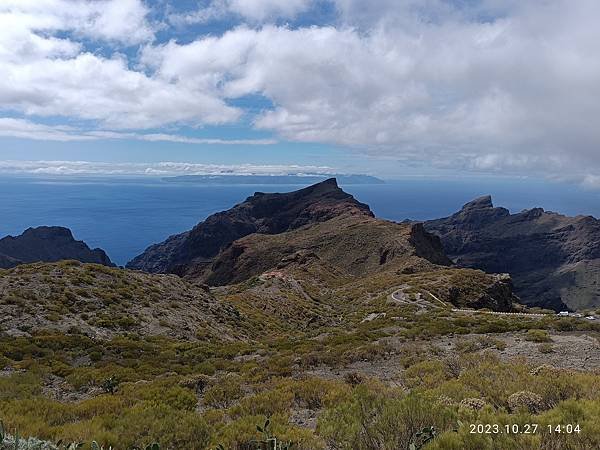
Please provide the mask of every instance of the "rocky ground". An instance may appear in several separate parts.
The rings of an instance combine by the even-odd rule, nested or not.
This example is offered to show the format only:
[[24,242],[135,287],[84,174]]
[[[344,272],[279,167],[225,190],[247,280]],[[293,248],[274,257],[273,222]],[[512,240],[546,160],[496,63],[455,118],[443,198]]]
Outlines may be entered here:
[[[366,377],[372,377],[394,385],[401,385],[407,351],[411,353],[428,353],[432,359],[445,361],[461,353],[475,353],[490,352],[503,361],[524,361],[532,366],[547,365],[562,369],[587,370],[600,370],[600,343],[595,333],[550,333],[551,342],[543,343],[528,341],[524,332],[492,334],[478,334],[459,336],[446,336],[438,339],[417,341],[408,343],[396,338],[385,338],[379,342],[389,346],[390,352],[385,359],[374,361],[358,361],[342,368],[323,367],[308,371],[304,374],[333,379],[342,379],[349,374],[358,373]],[[540,350],[540,346],[551,345],[552,351],[548,353]]]

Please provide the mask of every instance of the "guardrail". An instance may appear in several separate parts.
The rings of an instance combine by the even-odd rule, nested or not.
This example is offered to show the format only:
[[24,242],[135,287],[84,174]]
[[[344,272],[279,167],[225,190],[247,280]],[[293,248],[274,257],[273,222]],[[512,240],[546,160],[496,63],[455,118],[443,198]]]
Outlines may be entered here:
[[456,312],[473,313],[483,314],[500,315],[516,316],[525,317],[549,317],[553,316],[552,314],[530,313],[506,312],[485,311],[468,309],[458,309],[454,308],[450,311]]

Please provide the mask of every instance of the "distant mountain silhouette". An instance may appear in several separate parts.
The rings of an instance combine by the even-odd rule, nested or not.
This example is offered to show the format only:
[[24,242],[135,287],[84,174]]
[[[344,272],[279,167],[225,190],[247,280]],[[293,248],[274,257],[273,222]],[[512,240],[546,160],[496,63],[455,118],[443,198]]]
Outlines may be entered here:
[[90,249],[83,241],[76,241],[68,228],[43,226],[28,229],[18,237],[8,236],[0,240],[0,268],[11,268],[20,264],[38,262],[54,262],[69,259],[76,260],[87,263],[95,263],[110,266],[115,266],[104,251],[100,249]]

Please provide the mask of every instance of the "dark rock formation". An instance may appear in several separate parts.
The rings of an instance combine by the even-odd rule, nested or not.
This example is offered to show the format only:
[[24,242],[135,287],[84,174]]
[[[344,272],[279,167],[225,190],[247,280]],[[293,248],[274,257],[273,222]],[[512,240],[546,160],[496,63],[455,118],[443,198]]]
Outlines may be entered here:
[[62,227],[40,227],[27,229],[22,235],[16,237],[10,236],[0,239],[0,268],[11,268],[23,263],[44,262],[54,262],[69,259],[87,263],[95,263],[110,266],[114,266],[106,254],[102,249],[90,249],[84,242],[75,240],[70,230]]
[[508,312],[512,310],[514,304],[518,303],[519,299],[513,292],[513,287],[511,277],[507,274],[495,274],[490,279],[490,283],[485,288],[484,292],[476,298],[471,299],[467,306],[474,309],[486,308],[498,311]]
[[446,252],[459,266],[475,268],[494,273],[509,273],[512,277],[516,292],[525,303],[556,309],[570,308],[574,309],[598,306],[600,295],[600,221],[588,216],[569,217],[537,208],[511,215],[507,209],[494,207],[490,197],[485,196],[466,204],[460,211],[449,217],[425,222],[426,229],[440,236]]
[[19,259],[12,258],[8,256],[0,254],[0,268],[11,268],[16,266],[23,263],[22,262],[22,261],[17,260]]
[[297,191],[281,194],[277,193],[267,194],[258,192],[230,210],[212,215],[188,232],[171,237],[164,242],[150,247],[143,253],[128,263],[127,268],[156,273],[174,273],[182,275],[210,263],[218,253],[226,248],[235,240],[254,233],[267,234],[277,234],[312,224],[326,221],[341,214],[372,215],[368,206],[359,202],[339,188],[335,179],[330,179]]

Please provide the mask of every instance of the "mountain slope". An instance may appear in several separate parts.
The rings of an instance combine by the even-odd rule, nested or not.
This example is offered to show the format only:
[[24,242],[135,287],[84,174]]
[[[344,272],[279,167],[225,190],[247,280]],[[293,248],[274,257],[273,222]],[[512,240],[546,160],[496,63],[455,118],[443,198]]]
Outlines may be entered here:
[[75,331],[96,339],[106,339],[129,333],[135,333],[141,336],[161,335],[184,339],[209,338],[228,340],[243,336],[243,324],[239,313],[230,305],[219,302],[204,287],[192,284],[174,275],[156,275],[130,271],[93,264],[83,264],[76,261],[63,261],[58,263],[44,263],[26,264],[7,270],[0,271],[0,333],[6,333],[12,336],[20,336],[44,330],[54,330],[63,333]]
[[597,298],[600,294],[600,221],[588,216],[569,217],[537,208],[512,214],[505,208],[494,207],[490,196],[486,196],[467,203],[460,211],[449,217],[425,222],[425,228],[441,237],[446,253],[460,266],[480,269],[489,272],[506,272],[511,274],[517,293],[525,303],[557,309],[565,308],[578,309],[598,306]]
[[439,239],[424,231],[421,225],[407,225],[380,220],[367,216],[357,216],[345,214],[317,224],[278,234],[269,235],[253,234],[235,241],[229,247],[219,254],[211,265],[202,267],[199,272],[191,274],[212,285],[222,285],[240,282],[269,270],[280,269],[290,266],[314,264],[328,271],[352,277],[363,277],[394,268],[413,272],[438,265],[446,265],[450,264],[442,249]]
[[[160,244],[150,247],[145,253],[128,264],[128,268],[175,273],[187,279],[213,286],[229,286],[249,282],[252,293],[255,283],[265,283],[264,276],[275,274],[283,280],[293,280],[292,284],[280,283],[268,289],[274,295],[258,296],[251,293],[254,302],[279,316],[278,299],[292,299],[282,320],[305,326],[294,317],[311,317],[312,322],[324,300],[328,302],[335,289],[351,284],[377,285],[378,294],[404,283],[400,280],[407,274],[417,274],[411,282],[415,285],[424,280],[447,301],[456,305],[469,305],[508,311],[518,299],[512,295],[510,280],[505,282],[478,271],[457,271],[455,276],[449,276],[444,270],[453,271],[439,239],[425,230],[422,224],[396,223],[375,218],[368,207],[340,189],[335,180],[328,180],[298,191],[282,194],[256,194],[230,210],[215,214],[189,232],[172,237]],[[358,293],[353,300],[362,301],[362,296]],[[328,320],[324,311],[316,315]],[[339,305],[327,303],[335,310]],[[240,288],[234,286],[233,291],[238,292]]]
[[225,285],[227,291],[243,289],[240,296],[255,307],[268,308],[274,316],[279,316],[288,311],[286,322],[298,322],[295,316],[310,316],[310,323],[299,324],[304,328],[312,324],[329,323],[343,312],[354,314],[373,298],[386,298],[391,288],[406,291],[404,303],[410,304],[417,298],[434,298],[434,307],[453,305],[458,307],[487,308],[497,311],[511,311],[519,299],[513,294],[511,280],[507,275],[492,275],[477,270],[452,268],[436,237],[426,232],[420,224],[400,224],[369,218],[358,220],[341,217],[313,226],[276,235],[251,235],[236,241],[216,258],[213,264],[200,273],[190,275],[212,285]]
[[127,268],[141,270],[149,272],[174,273],[182,275],[201,266],[209,264],[216,255],[237,239],[254,233],[267,234],[274,234],[296,229],[309,224],[326,221],[343,213],[372,216],[368,206],[357,201],[338,187],[335,179],[330,179],[297,191],[282,194],[276,193],[270,194],[256,193],[245,201],[229,210],[212,215],[188,232],[171,237],[164,242],[150,247],[143,253],[128,263]]
[[104,251],[100,249],[90,249],[84,242],[75,240],[70,230],[62,227],[40,227],[28,229],[18,237],[8,236],[0,240],[0,268],[11,268],[23,263],[44,262],[54,262],[62,260],[77,260],[81,262],[94,263],[110,266],[114,265]]

